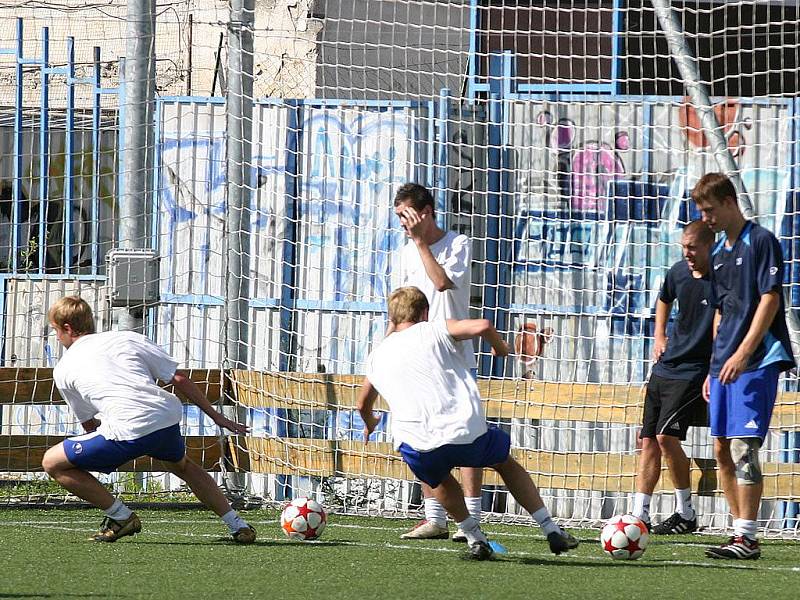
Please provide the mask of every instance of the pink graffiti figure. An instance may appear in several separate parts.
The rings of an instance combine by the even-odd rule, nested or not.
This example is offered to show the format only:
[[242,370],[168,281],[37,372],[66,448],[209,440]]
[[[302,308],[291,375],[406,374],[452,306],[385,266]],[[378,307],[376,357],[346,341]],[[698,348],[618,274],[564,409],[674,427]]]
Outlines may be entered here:
[[548,112],[541,112],[536,119],[537,124],[548,128],[549,134],[548,144],[550,151],[558,156],[559,177],[562,190],[570,195],[571,208],[576,211],[595,212],[604,212],[609,183],[623,176],[625,172],[625,167],[619,152],[630,150],[630,138],[628,133],[624,131],[615,133],[614,146],[602,141],[588,141],[578,148],[573,147],[577,134],[577,127],[571,119],[561,118],[554,125],[552,115]]

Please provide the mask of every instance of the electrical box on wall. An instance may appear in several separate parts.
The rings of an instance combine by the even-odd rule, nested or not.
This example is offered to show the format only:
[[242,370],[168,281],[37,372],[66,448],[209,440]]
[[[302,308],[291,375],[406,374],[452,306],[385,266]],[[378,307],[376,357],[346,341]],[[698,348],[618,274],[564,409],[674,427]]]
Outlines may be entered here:
[[128,249],[114,248],[106,255],[108,296],[112,307],[130,307],[157,304],[159,297],[158,256],[153,249]]

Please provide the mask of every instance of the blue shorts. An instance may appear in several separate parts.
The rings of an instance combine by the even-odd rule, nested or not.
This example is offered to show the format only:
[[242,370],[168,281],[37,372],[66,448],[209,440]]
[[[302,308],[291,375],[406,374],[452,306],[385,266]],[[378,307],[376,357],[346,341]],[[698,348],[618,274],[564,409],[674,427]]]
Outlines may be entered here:
[[778,365],[769,365],[763,368],[742,373],[734,382],[722,385],[716,377],[710,377],[709,417],[712,437],[729,438],[747,438],[758,437],[763,441],[767,434],[777,394],[779,370]]
[[185,443],[180,431],[180,425],[175,425],[156,431],[136,440],[121,441],[109,440],[98,432],[94,432],[64,440],[63,445],[68,461],[81,470],[110,473],[129,461],[146,455],[167,462],[178,462],[185,456]]
[[403,443],[399,446],[399,450],[403,459],[417,478],[433,488],[437,487],[447,476],[454,467],[474,467],[479,468],[492,466],[503,462],[508,458],[510,450],[510,436],[500,428],[490,427],[487,432],[469,444],[448,444],[427,452],[420,452]]

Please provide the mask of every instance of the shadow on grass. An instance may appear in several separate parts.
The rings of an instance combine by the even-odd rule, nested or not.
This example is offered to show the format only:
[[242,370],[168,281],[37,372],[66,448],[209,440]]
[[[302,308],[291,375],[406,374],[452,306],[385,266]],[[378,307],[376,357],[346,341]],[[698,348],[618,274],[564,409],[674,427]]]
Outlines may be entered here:
[[543,558],[521,557],[502,557],[502,561],[514,562],[525,565],[548,566],[569,566],[611,568],[617,569],[622,568],[651,569],[663,570],[664,568],[678,566],[695,567],[714,570],[758,570],[757,566],[747,566],[738,561],[729,563],[724,562],[712,564],[688,561],[684,564],[676,565],[674,561],[667,560],[663,561],[657,560],[643,562],[633,561],[600,561],[572,560],[566,561],[562,558]]
[[111,594],[105,592],[101,593],[72,593],[58,592],[57,594],[43,593],[4,593],[0,592],[0,598],[122,598],[127,596]]
[[306,543],[300,542],[265,540],[256,540],[254,543],[246,545],[238,544],[228,539],[223,538],[219,540],[202,542],[198,541],[157,541],[159,540],[137,541],[136,545],[171,546],[212,546],[217,547],[222,546],[241,547],[245,548],[250,547],[302,547],[307,549],[317,547],[329,547],[346,546],[350,544],[338,541]]

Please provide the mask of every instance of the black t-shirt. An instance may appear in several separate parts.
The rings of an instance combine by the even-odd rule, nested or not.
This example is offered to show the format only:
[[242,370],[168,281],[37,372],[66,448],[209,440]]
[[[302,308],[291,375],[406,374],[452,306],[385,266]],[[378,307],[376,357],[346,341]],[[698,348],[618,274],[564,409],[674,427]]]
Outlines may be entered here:
[[673,265],[667,274],[659,296],[660,300],[668,304],[678,300],[678,313],[669,336],[666,350],[653,368],[653,373],[663,378],[688,380],[705,377],[708,372],[712,348],[712,330],[714,314],[711,284],[709,273],[701,278],[694,278],[686,261],[682,260]]
[[779,310],[764,337],[752,355],[746,369],[748,371],[776,364],[781,372],[795,367],[786,321],[782,285],[784,274],[783,256],[779,242],[770,231],[752,222],[747,222],[732,247],[725,246],[727,238],[724,234],[713,250],[711,264],[712,299],[714,306],[720,310],[721,318],[715,339],[711,369],[712,376],[717,377],[723,365],[736,351],[748,332],[762,295],[772,291],[777,292],[780,302]]

